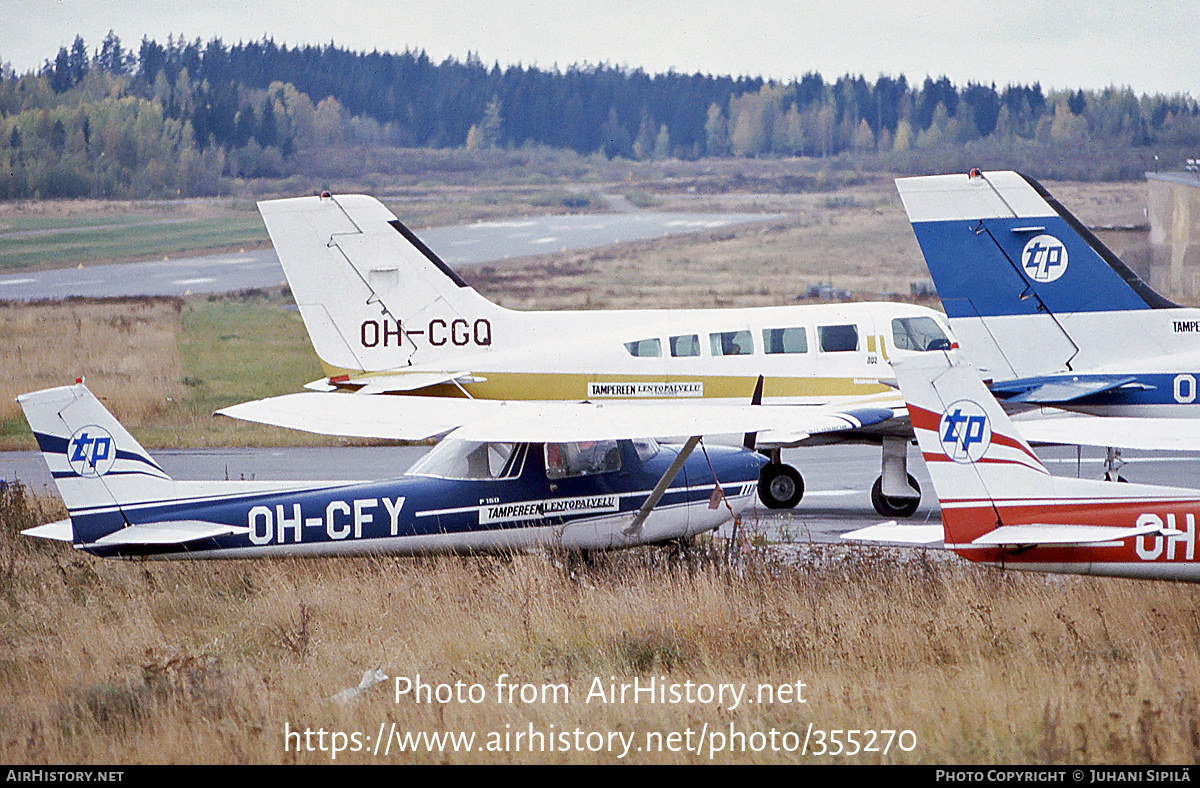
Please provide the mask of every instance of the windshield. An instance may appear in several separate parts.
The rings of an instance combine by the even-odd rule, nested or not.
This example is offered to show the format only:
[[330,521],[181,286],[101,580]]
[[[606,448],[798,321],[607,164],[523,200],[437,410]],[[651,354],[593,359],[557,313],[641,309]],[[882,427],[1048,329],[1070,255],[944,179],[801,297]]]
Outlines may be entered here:
[[936,321],[930,317],[923,316],[910,318],[896,318],[892,320],[893,345],[896,349],[917,351],[946,350],[951,349],[951,343]]
[[482,442],[447,439],[436,446],[408,470],[407,474],[459,480],[481,480],[514,478],[520,475],[528,445],[503,442]]

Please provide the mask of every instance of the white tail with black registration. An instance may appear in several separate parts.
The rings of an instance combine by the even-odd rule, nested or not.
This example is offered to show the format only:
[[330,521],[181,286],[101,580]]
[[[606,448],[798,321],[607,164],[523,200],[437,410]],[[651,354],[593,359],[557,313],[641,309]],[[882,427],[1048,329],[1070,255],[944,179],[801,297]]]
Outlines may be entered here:
[[372,372],[402,369],[411,363],[448,361],[489,349],[496,326],[512,313],[481,297],[381,203],[372,197],[361,195],[326,195],[260,202],[259,208],[318,355],[329,371]]

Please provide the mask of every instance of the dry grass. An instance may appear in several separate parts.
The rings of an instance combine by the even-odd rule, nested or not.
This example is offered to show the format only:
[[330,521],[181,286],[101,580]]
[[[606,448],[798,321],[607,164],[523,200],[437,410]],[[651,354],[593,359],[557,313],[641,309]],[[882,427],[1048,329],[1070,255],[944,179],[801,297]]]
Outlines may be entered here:
[[[1055,763],[1190,763],[1200,747],[1200,700],[1192,680],[1200,666],[1200,596],[1197,589],[1159,584],[1004,573],[911,553],[823,546],[804,548],[790,560],[769,548],[750,552],[737,572],[705,541],[687,556],[655,548],[605,555],[587,564],[542,554],[428,559],[384,558],[165,564],[93,560],[56,545],[15,538],[15,528],[29,518],[11,497],[2,500],[5,591],[0,613],[0,757],[8,763],[329,762],[329,752],[284,752],[284,729],[358,731],[373,738],[383,723],[404,731],[473,731],[481,741],[494,731],[619,731],[637,736],[630,762],[707,762],[708,754],[636,752],[649,731],[795,731],[818,729],[907,729],[916,733],[916,749],[833,759],[782,752],[717,753],[714,762]],[[627,682],[634,678],[750,685],[804,682],[806,704],[678,705],[585,702],[593,680]],[[396,701],[390,680],[344,707],[329,699],[371,667],[431,683],[479,683],[488,695],[483,704]],[[379,754],[342,752],[338,762],[616,762],[609,752]],[[503,673],[516,683],[568,685],[570,703],[495,704],[495,684]]]
[[24,419],[14,399],[20,393],[69,383],[79,376],[85,376],[89,386],[127,426],[137,427],[163,419],[183,395],[177,339],[181,325],[182,300],[169,298],[132,298],[101,301],[69,301],[29,305],[0,301],[0,364],[12,373],[0,380],[0,434],[13,434]]

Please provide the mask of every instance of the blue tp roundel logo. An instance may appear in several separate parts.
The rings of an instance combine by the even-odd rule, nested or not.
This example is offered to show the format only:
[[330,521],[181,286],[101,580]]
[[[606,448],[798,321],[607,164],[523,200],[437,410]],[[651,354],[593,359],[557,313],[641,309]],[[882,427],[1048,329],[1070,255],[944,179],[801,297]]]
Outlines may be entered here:
[[1055,281],[1065,273],[1068,263],[1068,255],[1065,247],[1056,237],[1046,234],[1041,234],[1028,241],[1022,251],[1021,264],[1026,274],[1035,281],[1046,283]]
[[72,436],[67,447],[67,457],[71,467],[80,477],[99,477],[110,471],[116,459],[116,447],[114,438],[105,428],[94,425],[90,425],[77,430]]
[[964,399],[952,403],[946,410],[941,419],[939,426],[939,436],[944,451],[949,458],[960,463],[973,463],[979,460],[990,446],[992,434],[990,423],[983,408],[973,401]]

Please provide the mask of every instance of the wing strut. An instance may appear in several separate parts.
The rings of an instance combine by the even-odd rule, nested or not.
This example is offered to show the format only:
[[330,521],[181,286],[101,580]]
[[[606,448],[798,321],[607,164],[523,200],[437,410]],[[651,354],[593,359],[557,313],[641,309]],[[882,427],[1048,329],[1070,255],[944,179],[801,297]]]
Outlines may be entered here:
[[634,517],[632,523],[622,532],[628,536],[632,536],[640,532],[642,526],[649,515],[679,472],[702,437],[698,435],[689,438],[675,459],[664,473]]

